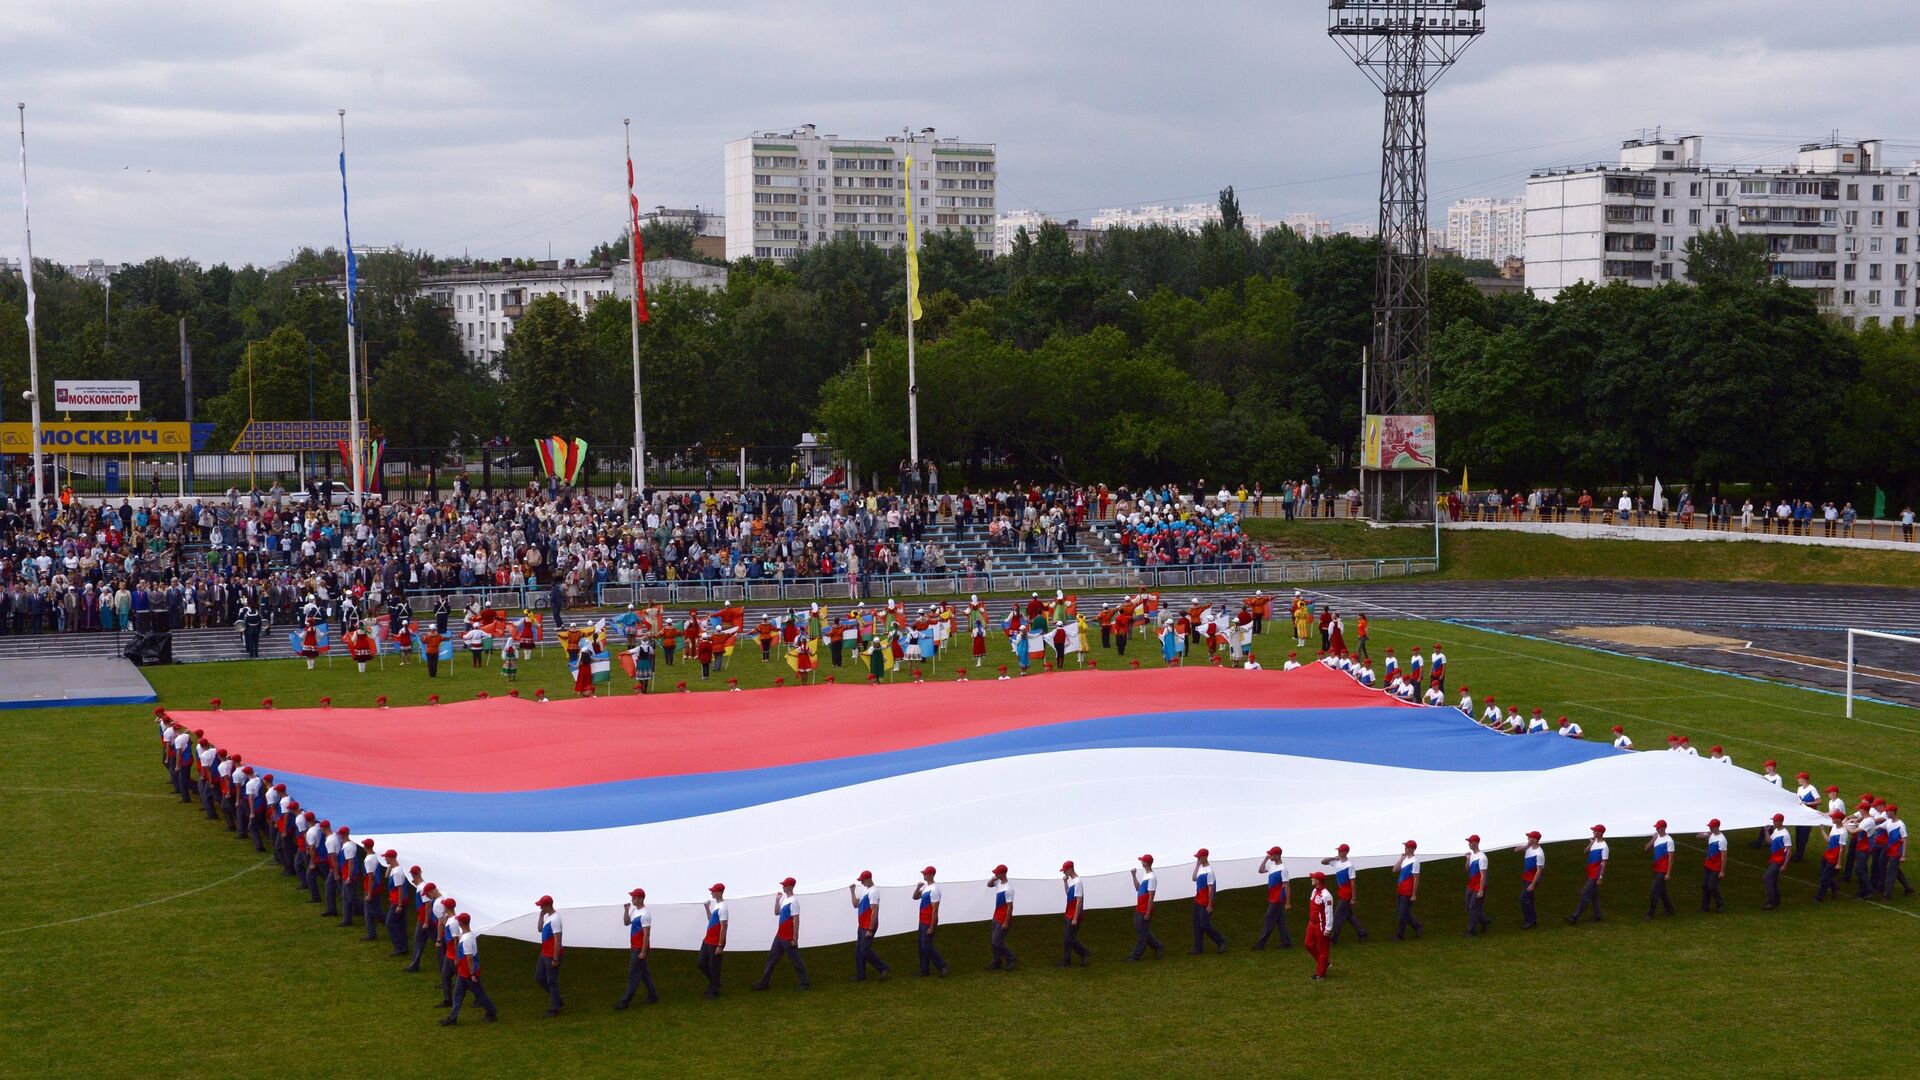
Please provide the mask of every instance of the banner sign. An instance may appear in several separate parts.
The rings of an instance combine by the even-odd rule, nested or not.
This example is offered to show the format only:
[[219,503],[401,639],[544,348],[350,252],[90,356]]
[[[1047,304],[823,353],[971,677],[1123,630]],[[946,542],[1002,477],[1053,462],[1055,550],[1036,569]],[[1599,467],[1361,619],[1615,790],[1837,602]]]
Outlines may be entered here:
[[139,380],[54,380],[53,410],[61,412],[139,412],[142,407]]
[[1432,469],[1437,467],[1436,444],[1434,418],[1430,415],[1387,415],[1374,414],[1364,417],[1361,468],[1380,470]]
[[[230,453],[250,453],[329,452],[335,450],[340,442],[350,441],[350,421],[273,421],[249,420],[233,444]],[[362,420],[360,438],[363,444],[368,438],[368,424]]]
[[[212,426],[179,422],[56,422],[42,423],[41,446],[42,452],[119,454],[146,451],[169,453],[193,452],[203,448]],[[31,453],[31,425],[27,423],[0,423],[0,453],[20,454]]]

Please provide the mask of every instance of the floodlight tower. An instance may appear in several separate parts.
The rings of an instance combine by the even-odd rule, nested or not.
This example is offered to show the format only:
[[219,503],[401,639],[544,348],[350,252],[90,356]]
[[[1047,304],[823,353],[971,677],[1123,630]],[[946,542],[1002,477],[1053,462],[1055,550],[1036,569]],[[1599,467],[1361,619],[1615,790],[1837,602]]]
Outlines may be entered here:
[[[1378,222],[1378,253],[1373,342],[1361,374],[1366,416],[1432,416],[1431,361],[1429,347],[1427,233],[1428,226],[1425,97],[1427,90],[1484,31],[1484,0],[1329,0],[1328,32],[1385,97]],[[1364,437],[1360,482],[1365,515],[1375,518],[1428,520],[1436,513],[1437,473],[1434,468],[1393,468],[1393,461],[1367,461]]]

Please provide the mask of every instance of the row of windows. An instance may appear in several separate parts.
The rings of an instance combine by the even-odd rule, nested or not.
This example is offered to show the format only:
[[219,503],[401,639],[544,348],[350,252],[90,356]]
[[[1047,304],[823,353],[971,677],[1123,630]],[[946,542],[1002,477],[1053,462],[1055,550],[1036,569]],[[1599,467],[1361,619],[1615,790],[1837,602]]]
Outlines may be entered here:
[[960,179],[943,178],[939,182],[939,189],[944,190],[994,190],[994,183],[993,179],[976,179],[972,178]]
[[804,195],[794,193],[772,192],[755,192],[753,200],[755,204],[772,205],[794,205],[804,200]]
[[995,167],[995,162],[991,160],[950,160],[942,159],[937,161],[936,171],[944,173],[956,173],[993,172]]
[[[1842,184],[1837,180],[1809,179],[1754,178],[1738,180],[1738,194],[1745,196],[1774,195],[1836,199],[1842,197]],[[1649,177],[1607,176],[1603,187],[1607,194],[1652,197],[1656,191],[1663,197],[1675,197],[1677,187],[1675,180],[1658,181]],[[1908,182],[1889,185],[1882,183],[1868,184],[1850,183],[1844,184],[1844,198],[1849,201],[1860,201],[1863,189],[1867,192],[1868,201],[1886,201],[1890,190],[1897,202],[1912,198],[1914,185]],[[1733,189],[1732,181],[1713,181],[1713,198],[1728,198]],[[1704,181],[1687,182],[1687,198],[1701,198],[1704,190]]]
[[936,206],[943,208],[961,207],[966,208],[991,208],[994,204],[993,198],[984,196],[937,196],[934,201]]

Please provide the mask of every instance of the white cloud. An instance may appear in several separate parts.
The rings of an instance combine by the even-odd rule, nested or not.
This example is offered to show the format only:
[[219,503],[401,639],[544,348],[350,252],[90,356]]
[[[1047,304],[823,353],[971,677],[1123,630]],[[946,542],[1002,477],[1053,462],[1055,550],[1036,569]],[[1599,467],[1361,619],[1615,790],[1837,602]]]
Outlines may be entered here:
[[[632,116],[643,204],[720,203],[720,145],[744,132],[808,123],[849,135],[924,126],[1001,146],[1003,207],[1069,212],[1239,188],[1249,211],[1371,218],[1380,98],[1325,35],[1321,4],[1233,0],[1172,10],[1140,0],[1065,6],[990,0],[945,6],[853,0],[676,0],[629,9],[579,0],[316,4],[269,0],[146,7],[63,0],[14,0],[0,29],[10,100],[28,100],[38,253],[64,259],[192,255],[205,261],[274,261],[295,245],[338,240],[337,108],[348,108],[356,238],[498,254],[579,254],[620,227],[622,117]],[[1887,0],[1813,6],[1781,0],[1495,0],[1486,36],[1435,89],[1430,106],[1433,199],[1516,192],[1532,165],[1610,157],[1624,133],[1652,124],[1707,133],[1716,160],[1757,153],[1838,128],[1845,135],[1920,140],[1890,82],[1918,60],[1909,3]],[[0,224],[0,252],[18,255],[18,228]]]

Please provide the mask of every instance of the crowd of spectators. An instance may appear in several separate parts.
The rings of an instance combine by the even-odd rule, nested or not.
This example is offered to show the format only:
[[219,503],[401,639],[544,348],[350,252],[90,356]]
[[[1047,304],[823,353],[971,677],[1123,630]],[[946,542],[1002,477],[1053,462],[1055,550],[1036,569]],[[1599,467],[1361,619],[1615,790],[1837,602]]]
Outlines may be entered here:
[[[1676,494],[1621,491],[1617,497],[1597,497],[1585,488],[1576,497],[1553,489],[1535,489],[1527,492],[1496,490],[1469,494],[1450,492],[1446,498],[1451,520],[1496,520],[1593,523],[1687,528],[1786,536],[1855,537],[1861,516],[1852,502],[1778,497],[1747,497],[1737,500],[1710,495],[1700,504],[1685,487]],[[1903,507],[1896,519],[1903,540],[1912,541],[1915,514],[1911,507]]]
[[[368,500],[364,512],[328,494],[234,489],[195,501],[48,499],[44,529],[35,530],[24,489],[0,501],[0,634],[232,626],[244,603],[283,623],[297,619],[310,602],[331,618],[349,597],[358,611],[381,610],[395,598],[418,598],[442,590],[526,590],[563,607],[595,602],[600,585],[701,581],[843,580],[864,591],[882,575],[991,575],[994,551],[1057,552],[1074,548],[1091,521],[1148,506],[1162,527],[1192,518],[1208,552],[1244,550],[1217,514],[1173,510],[1169,494],[1112,492],[1104,487],[1034,486],[952,494],[847,493],[808,488],[654,492],[636,501],[618,484],[608,493],[539,486],[482,493],[463,477],[438,496]],[[978,538],[969,558],[951,554],[949,545]],[[1177,545],[1158,564],[1185,559]]]

